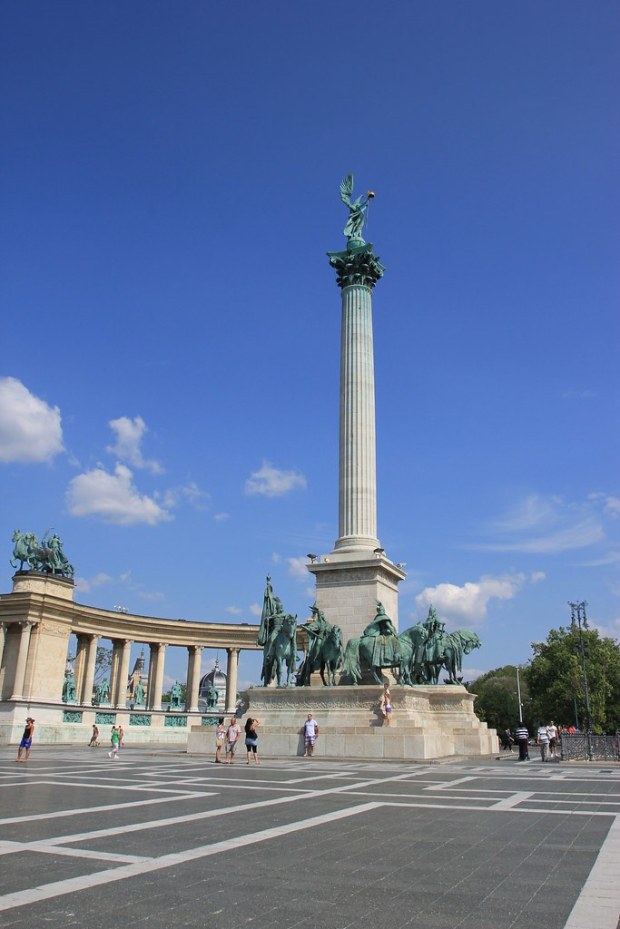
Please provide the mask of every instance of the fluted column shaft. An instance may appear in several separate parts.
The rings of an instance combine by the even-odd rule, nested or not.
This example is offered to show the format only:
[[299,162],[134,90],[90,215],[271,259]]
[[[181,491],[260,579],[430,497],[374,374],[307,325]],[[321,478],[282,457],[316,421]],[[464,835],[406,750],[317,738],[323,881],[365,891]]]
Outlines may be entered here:
[[18,650],[13,688],[13,692],[10,698],[12,700],[21,700],[23,695],[26,667],[30,640],[32,628],[32,623],[28,621],[19,622],[20,630],[20,638]]
[[340,375],[339,493],[339,536],[334,549],[352,550],[366,550],[378,547],[377,530],[375,398],[372,317],[372,289],[365,284],[352,284],[342,288],[341,358]]
[[236,699],[238,672],[238,667],[239,649],[233,648],[227,648],[227,654],[228,658],[227,663],[226,695],[225,700],[226,712],[230,713],[234,713],[236,709]]
[[93,688],[96,666],[97,648],[101,637],[94,635],[88,637],[87,653],[85,669],[81,690],[79,691],[81,704],[92,705],[93,695]]
[[186,706],[190,712],[197,712],[199,708],[198,705],[202,646],[188,646],[188,666],[186,690]]
[[121,640],[121,648],[119,657],[118,676],[115,689],[114,702],[117,707],[122,708],[126,708],[126,699],[127,685],[129,673],[130,656],[132,640]]

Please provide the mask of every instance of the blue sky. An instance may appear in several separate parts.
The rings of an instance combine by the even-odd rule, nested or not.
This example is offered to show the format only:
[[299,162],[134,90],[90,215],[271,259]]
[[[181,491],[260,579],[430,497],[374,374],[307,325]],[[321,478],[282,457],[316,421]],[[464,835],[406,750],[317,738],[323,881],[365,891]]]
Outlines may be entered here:
[[[423,617],[431,600],[450,628],[476,628],[485,647],[471,656],[470,674],[529,657],[529,644],[571,618],[566,600],[588,600],[590,619],[608,634],[620,634],[620,484],[618,478],[618,321],[620,12],[616,2],[411,2],[342,4],[169,2],[25,2],[3,2],[0,35],[2,145],[2,350],[0,372],[0,533],[6,554],[0,589],[10,590],[11,531],[57,529],[77,570],[79,602],[145,614],[208,621],[255,622],[267,571],[287,609],[305,619],[314,596],[304,554],[330,552],[337,535],[339,292],[324,252],[342,247],[346,213],[337,191],[343,174],[354,172],[357,192],[376,191],[366,234],[388,270],[374,293],[380,539],[390,558],[408,564],[400,599],[400,629]],[[173,649],[165,670],[170,679],[184,676],[185,658]],[[240,678],[257,680],[258,657],[242,653]]]

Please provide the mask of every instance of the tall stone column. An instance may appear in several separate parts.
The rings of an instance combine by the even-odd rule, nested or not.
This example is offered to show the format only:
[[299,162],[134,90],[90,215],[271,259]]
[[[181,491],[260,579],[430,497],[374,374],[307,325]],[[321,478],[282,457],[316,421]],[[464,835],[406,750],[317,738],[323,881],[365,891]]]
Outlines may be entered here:
[[236,700],[238,673],[239,648],[227,648],[227,670],[226,689],[225,704],[227,713],[234,713],[236,709]]
[[166,643],[150,643],[150,657],[148,691],[148,697],[149,709],[156,711],[161,711],[162,707],[162,698],[164,671]]
[[353,283],[342,287],[341,355],[340,370],[339,483],[339,536],[335,544],[335,551],[348,552],[364,551],[368,554],[380,546],[377,534],[375,397],[372,312],[372,291],[369,283]]
[[88,635],[87,651],[84,675],[81,688],[78,692],[81,703],[89,706],[92,704],[93,696],[93,688],[96,666],[97,649],[100,639],[97,635]]
[[23,693],[28,651],[33,623],[29,621],[22,621],[19,623],[20,629],[20,639],[18,649],[14,679],[13,692],[9,700],[19,700],[23,699]]
[[76,690],[76,700],[81,703],[81,696],[87,660],[89,636],[81,634],[77,635],[77,646],[74,667]]
[[186,688],[186,708],[191,712],[198,712],[198,705],[201,664],[202,646],[188,646],[188,666]]
[[125,709],[126,705],[126,695],[129,672],[130,656],[132,640],[120,640],[120,647],[118,678],[116,684],[114,697],[113,701],[117,708]]

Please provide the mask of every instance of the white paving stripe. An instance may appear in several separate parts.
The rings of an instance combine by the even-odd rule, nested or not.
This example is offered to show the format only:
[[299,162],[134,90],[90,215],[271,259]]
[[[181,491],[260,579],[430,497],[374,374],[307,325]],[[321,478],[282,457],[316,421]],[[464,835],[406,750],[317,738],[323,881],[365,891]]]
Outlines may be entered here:
[[479,778],[472,776],[465,776],[451,781],[442,782],[425,788],[423,789],[428,790],[442,790],[467,782],[475,780],[479,780]]
[[3,911],[73,893],[118,881],[133,878],[207,857],[236,850],[240,848],[278,838],[300,831],[306,830],[371,811],[381,805],[372,802],[339,811],[335,811],[286,825],[264,830],[181,852],[169,854],[156,859],[131,864],[80,877],[54,882],[27,890],[8,894],[0,898],[0,910]]
[[161,797],[155,797],[144,800],[74,809],[59,810],[51,812],[4,818],[0,820],[0,825],[4,825],[34,821],[54,819],[99,812],[112,811],[156,804],[177,802],[188,799],[195,799],[208,796],[213,796],[214,792],[209,793],[191,793],[180,795]]
[[616,817],[602,846],[588,878],[585,883],[565,925],[565,929],[614,929],[618,926],[620,911],[620,884],[618,880],[620,873],[620,817]]
[[38,851],[43,847],[56,847],[60,845],[86,841],[134,832],[140,832],[150,829],[160,828],[224,816],[228,814],[248,811],[326,796],[326,791],[313,791],[288,795],[284,797],[225,807],[173,817],[129,824],[125,823],[118,826],[61,836],[21,843],[13,841],[0,843],[0,855],[33,849]]
[[527,800],[528,799],[533,796],[533,792],[520,791],[502,799],[495,803],[491,808],[495,810],[511,809]]

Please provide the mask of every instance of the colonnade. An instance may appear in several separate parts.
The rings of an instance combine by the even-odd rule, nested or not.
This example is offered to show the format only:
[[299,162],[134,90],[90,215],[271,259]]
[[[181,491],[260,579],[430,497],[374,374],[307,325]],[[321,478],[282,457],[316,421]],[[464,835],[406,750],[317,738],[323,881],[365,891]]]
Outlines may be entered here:
[[149,648],[150,656],[144,706],[135,707],[155,714],[161,712],[165,665],[168,648],[184,648],[187,654],[185,713],[198,713],[203,648],[216,649],[227,653],[225,713],[234,712],[236,705],[239,654],[241,649],[256,650],[257,627],[246,624],[212,623],[162,619],[108,611],[73,603],[73,583],[67,579],[46,577],[24,573],[15,575],[13,593],[0,597],[0,701],[3,705],[20,703],[61,704],[68,650],[72,640],[77,642],[74,667],[76,709],[92,707],[97,663],[97,650],[103,640],[112,644],[109,691],[101,705],[117,711],[127,709],[127,687],[130,676],[131,649],[134,643],[142,643]]
[[[92,704],[97,652],[102,636],[95,634],[77,633],[77,648],[75,662],[75,671],[77,702],[84,705]],[[113,639],[108,706],[123,710],[126,705],[126,693],[129,676],[131,648],[135,641],[128,639]],[[145,708],[155,712],[162,711],[162,699],[167,642],[150,642],[149,647],[150,653]],[[187,651],[186,702],[185,710],[189,712],[199,712],[198,704],[202,653],[204,645],[185,645]],[[235,712],[238,675],[239,648],[227,647],[227,677],[225,701],[225,712]],[[20,658],[23,644],[24,658],[20,666],[22,690],[25,669],[29,632],[24,630],[20,642]],[[11,699],[21,699],[21,692],[19,698],[12,695]]]

